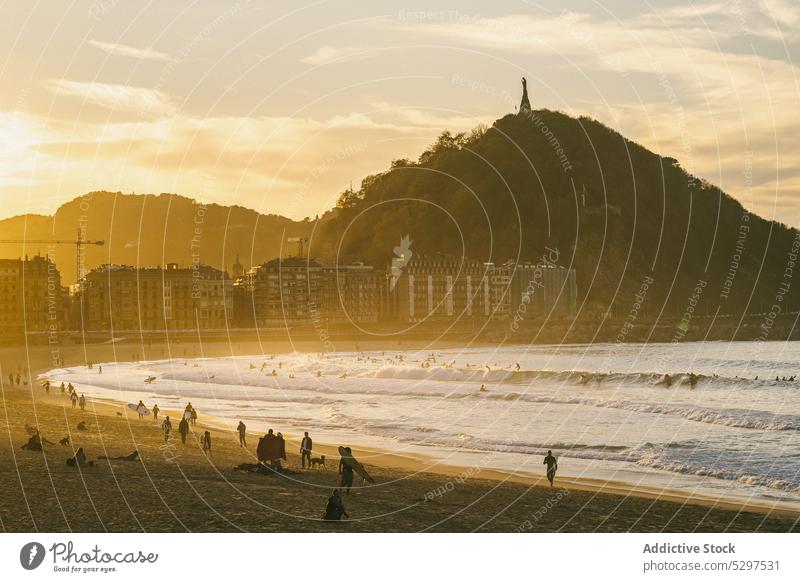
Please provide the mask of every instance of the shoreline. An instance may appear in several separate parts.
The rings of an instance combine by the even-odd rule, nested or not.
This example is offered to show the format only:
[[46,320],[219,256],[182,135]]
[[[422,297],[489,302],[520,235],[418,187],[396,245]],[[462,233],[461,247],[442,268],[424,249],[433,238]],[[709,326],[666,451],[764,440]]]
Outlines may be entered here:
[[[175,437],[167,448],[152,420],[141,421],[123,404],[90,400],[86,413],[71,409],[67,400],[56,393],[46,396],[37,380],[30,385],[3,388],[5,437],[0,444],[0,460],[4,467],[0,497],[0,523],[5,531],[269,531],[329,531],[331,526],[318,521],[325,496],[338,484],[336,447],[315,442],[314,455],[326,454],[327,470],[300,471],[297,438],[287,439],[290,471],[276,478],[233,471],[239,463],[254,462],[255,432],[248,432],[248,450],[239,449],[233,425],[227,431],[202,415],[187,446],[176,443]],[[667,491],[588,479],[557,478],[555,488],[542,486],[543,476],[438,463],[422,456],[358,447],[356,453],[377,481],[377,486],[357,486],[346,501],[353,518],[344,527],[349,531],[796,531],[798,513],[764,505],[687,496],[678,491]],[[88,457],[126,455],[133,447],[141,451],[141,463],[98,461],[96,467],[78,472],[63,465],[72,448],[46,447],[44,454],[20,451],[27,423],[39,425],[53,443],[64,429],[72,436],[74,445],[85,445]],[[216,448],[210,460],[199,450],[195,433],[209,428]],[[74,431],[76,417],[88,419],[96,429],[85,435]],[[120,357],[116,361],[130,360],[131,344],[113,346]],[[203,350],[203,356],[229,355],[229,345]],[[86,350],[87,359],[99,363],[107,350]],[[43,358],[21,348],[16,353],[33,363]],[[77,518],[70,513],[73,503],[63,501],[65,495],[83,506]],[[38,516],[31,499],[37,499],[44,513]],[[37,373],[51,369],[42,361]],[[251,514],[255,502],[261,518]],[[181,412],[167,407],[163,413]],[[150,506],[161,507],[156,516]]]
[[[651,500],[698,505],[709,508],[754,512],[791,518],[800,519],[800,509],[778,499],[773,503],[762,500],[716,497],[699,493],[688,494],[677,488],[663,487],[590,477],[557,476],[558,487],[571,490],[614,495],[622,497],[636,497]],[[547,488],[548,484],[544,472],[540,476],[531,471],[517,471],[499,468],[479,467],[475,465],[444,462],[432,456],[412,451],[401,452],[357,444],[358,457],[366,463],[388,469],[395,469],[412,475],[430,473],[451,478],[461,478],[465,475],[498,483],[510,482],[523,485]],[[197,425],[199,429],[208,430],[217,438],[232,434],[233,426],[229,429],[225,428],[228,419],[203,414]],[[111,416],[120,411],[131,413],[127,408],[130,402],[107,398],[99,398],[95,407],[100,414]],[[314,452],[325,454],[328,459],[338,459],[338,444],[322,442],[315,437]],[[175,419],[181,418],[182,409],[163,406],[160,417],[168,415]],[[300,437],[286,434],[287,448],[299,449]],[[47,398],[57,402],[61,396],[52,395]]]

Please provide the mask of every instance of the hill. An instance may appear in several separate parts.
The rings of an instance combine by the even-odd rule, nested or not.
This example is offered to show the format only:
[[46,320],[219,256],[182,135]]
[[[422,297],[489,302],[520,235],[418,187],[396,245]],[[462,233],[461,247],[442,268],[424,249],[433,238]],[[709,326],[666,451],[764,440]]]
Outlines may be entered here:
[[[187,266],[194,260],[220,268],[230,269],[238,251],[242,263],[247,267],[279,256],[282,246],[285,254],[296,252],[296,246],[286,243],[286,238],[308,234],[314,222],[298,222],[276,215],[265,215],[239,206],[205,205],[186,197],[173,194],[147,195],[130,195],[106,192],[92,192],[62,205],[53,216],[23,215],[0,221],[0,238],[34,240],[75,239],[79,228],[85,229],[85,238],[106,241],[105,247],[88,246],[85,257],[85,267],[90,269],[106,262],[155,267],[172,261]],[[71,245],[53,246],[56,261],[65,284],[76,282],[75,247]],[[48,251],[47,244],[2,244],[0,248],[0,258],[14,258]]]
[[365,178],[359,190],[342,193],[337,208],[323,217],[310,252],[323,246],[338,249],[339,257],[386,265],[402,236],[410,235],[413,253],[445,252],[500,263],[508,259],[538,261],[550,249],[557,251],[559,264],[577,268],[579,303],[586,312],[611,307],[615,315],[654,318],[666,315],[769,312],[776,304],[781,311],[798,309],[798,291],[788,288],[799,244],[797,231],[748,213],[740,203],[716,187],[685,172],[675,159],[658,155],[596,121],[583,117],[576,119],[559,112],[540,110],[521,115],[507,115],[488,128],[477,128],[469,134],[444,134],[415,161],[396,160],[387,171]]

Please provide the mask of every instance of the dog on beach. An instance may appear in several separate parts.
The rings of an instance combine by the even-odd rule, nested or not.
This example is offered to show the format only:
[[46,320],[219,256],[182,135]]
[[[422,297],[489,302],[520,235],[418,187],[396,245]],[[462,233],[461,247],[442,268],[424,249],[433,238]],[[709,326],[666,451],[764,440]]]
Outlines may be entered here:
[[118,417],[122,417],[123,415],[124,414],[120,412],[116,412],[116,416]]
[[70,437],[68,436],[66,436],[60,440],[59,443],[60,445],[64,446],[68,446],[70,443]]
[[326,468],[325,461],[325,454],[320,457],[312,458],[311,461],[311,465],[312,469],[317,467],[322,468]]

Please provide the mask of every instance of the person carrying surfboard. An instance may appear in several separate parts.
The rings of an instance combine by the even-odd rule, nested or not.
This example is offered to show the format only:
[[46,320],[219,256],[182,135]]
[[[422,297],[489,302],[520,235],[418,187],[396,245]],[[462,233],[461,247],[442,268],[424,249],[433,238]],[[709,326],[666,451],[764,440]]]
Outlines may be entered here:
[[374,483],[374,481],[361,464],[355,458],[350,447],[344,447],[340,446],[338,449],[340,453],[341,457],[339,464],[339,472],[342,476],[341,481],[341,487],[346,489],[347,493],[349,493],[353,483],[353,477],[354,473],[358,473],[365,482]]
[[140,400],[136,407],[136,411],[140,420],[141,420],[145,417],[144,416],[147,411],[147,409],[142,400]]

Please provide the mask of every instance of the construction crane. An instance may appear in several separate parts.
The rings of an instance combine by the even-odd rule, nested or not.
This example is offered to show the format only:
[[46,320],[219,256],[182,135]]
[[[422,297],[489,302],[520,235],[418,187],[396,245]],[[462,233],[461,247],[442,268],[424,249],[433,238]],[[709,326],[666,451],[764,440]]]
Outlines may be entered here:
[[293,242],[298,243],[299,257],[302,258],[304,257],[303,249],[304,251],[304,244],[308,243],[308,238],[300,237],[291,237],[287,239],[287,242]]
[[82,259],[83,251],[82,247],[87,245],[100,246],[104,245],[106,241],[100,240],[87,240],[83,238],[82,230],[78,229],[77,240],[42,240],[32,239],[10,240],[4,240],[0,239],[0,244],[18,244],[29,245],[42,244],[46,245],[67,244],[72,244],[76,246],[76,282],[80,284],[82,276]]

